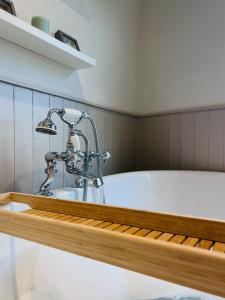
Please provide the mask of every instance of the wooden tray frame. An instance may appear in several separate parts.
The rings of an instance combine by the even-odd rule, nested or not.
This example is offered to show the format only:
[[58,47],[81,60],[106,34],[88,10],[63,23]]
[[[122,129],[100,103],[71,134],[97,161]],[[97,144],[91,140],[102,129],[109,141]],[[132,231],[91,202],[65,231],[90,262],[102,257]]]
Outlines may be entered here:
[[[139,236],[135,236],[84,225],[71,223],[61,220],[50,219],[27,213],[9,211],[3,207],[0,211],[0,232],[55,248],[110,264],[147,275],[220,296],[225,297],[225,254],[157,240],[147,239]],[[193,237],[225,243],[225,225],[224,221],[153,212],[112,206],[57,199],[17,193],[0,194],[0,207],[13,202],[28,204],[34,210],[38,210],[72,216],[87,218],[137,227]]]

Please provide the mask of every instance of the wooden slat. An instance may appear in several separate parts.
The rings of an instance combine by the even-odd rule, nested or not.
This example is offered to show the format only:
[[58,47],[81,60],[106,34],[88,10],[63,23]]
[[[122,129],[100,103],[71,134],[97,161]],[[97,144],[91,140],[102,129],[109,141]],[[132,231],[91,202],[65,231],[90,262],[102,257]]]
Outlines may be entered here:
[[[67,221],[72,219],[73,217],[69,215],[66,215],[59,220],[63,221]],[[49,217],[47,216],[49,215],[45,216],[45,217]]]
[[88,219],[80,223],[83,225],[87,225],[93,222],[95,220],[91,219]]
[[21,212],[28,214],[33,214],[35,210],[31,209],[29,209]]
[[88,224],[88,226],[96,227],[97,226],[105,222],[98,220],[96,220]]
[[[52,216],[52,212],[46,212],[46,214],[44,216],[45,217],[47,218]],[[43,218],[43,214],[42,216]]]
[[96,226],[96,228],[103,229],[107,227],[113,223],[110,222],[104,222]]
[[41,210],[33,210],[33,215],[38,216],[42,215],[45,211]]
[[225,243],[222,243],[216,242],[213,247],[212,250],[219,252],[225,253]]
[[54,216],[52,212],[47,212],[43,213],[37,214],[42,217],[54,217],[52,218],[56,217],[60,217],[58,218],[62,217],[58,214],[54,214]]
[[130,228],[123,233],[132,235],[136,233],[136,232],[140,230],[140,228],[138,227],[132,227]]
[[32,214],[34,215],[38,212],[42,212],[40,210],[30,209],[26,210],[21,212],[23,213]]
[[152,239],[156,239],[163,233],[159,231],[153,231],[151,232],[145,236],[147,238]]
[[150,233],[150,230],[146,229],[142,229],[133,234],[135,236],[143,237]]
[[11,202],[12,196],[11,198],[11,193],[3,193],[5,194],[0,194],[0,206],[3,205],[5,205]]
[[211,247],[213,243],[213,241],[207,240],[201,240],[197,246],[197,247],[202,249],[209,250]]
[[199,239],[198,238],[189,237],[183,242],[183,246],[184,245],[192,247],[195,247],[199,241]]
[[178,244],[182,244],[186,238],[186,236],[178,235],[176,235],[172,237],[169,242]]
[[[62,217],[58,220],[63,221],[68,221],[66,220],[71,219],[71,216],[66,215]],[[46,217],[46,216],[45,215],[45,217]]]
[[38,215],[42,217],[46,217],[51,213],[47,211],[43,211]]
[[26,239],[65,251],[97,260],[161,279],[173,282],[220,296],[225,297],[225,256],[215,251],[207,251],[175,244],[146,238],[138,238],[128,234],[120,234],[114,231],[104,230],[90,226],[61,221],[25,214],[13,212],[6,210],[0,210],[0,232]]
[[63,220],[67,222],[72,222],[79,218],[80,217],[68,216]]
[[127,225],[123,225],[115,229],[116,232],[121,232],[122,233],[131,227]]
[[52,212],[51,214],[47,216],[47,218],[54,219],[58,217],[58,213],[54,213]]
[[32,195],[12,193],[12,201],[29,204],[35,209],[39,209],[78,216],[82,216],[82,217],[105,221],[112,223],[125,224],[134,227],[138,227],[161,232],[168,232],[168,227],[172,233],[179,235],[191,236],[194,237],[209,240],[215,240],[221,242],[225,242],[225,236],[224,223],[223,221],[211,220],[202,218],[198,218],[169,214],[138,210],[134,209],[129,209],[122,207],[110,206],[81,202],[61,200],[54,198],[48,198]]
[[[35,215],[41,217],[53,218],[58,220],[79,223],[83,225],[97,226],[101,224],[106,223],[105,225],[106,229],[111,230],[118,232],[130,234],[141,237],[147,236],[149,238],[157,239],[161,241],[168,241],[192,247],[194,247],[198,244],[198,249],[199,248],[208,250],[212,245],[213,241],[201,240],[199,244],[199,238],[188,237],[177,235],[170,233],[163,233],[155,231],[151,231],[147,229],[142,229],[135,227],[131,227],[127,225],[113,224],[97,220],[77,217],[40,210],[30,209],[23,212],[25,213]],[[213,250],[219,252],[225,252],[225,243],[216,242],[212,249]],[[8,198],[11,198],[10,194]]]
[[62,219],[62,218],[66,216],[67,215],[61,214],[58,214],[52,218],[59,221]]
[[174,235],[175,234],[167,233],[163,233],[162,236],[161,234],[157,240],[165,241],[166,242],[170,240]]
[[87,218],[85,218],[81,217],[81,218],[76,219],[72,222],[78,224],[82,223],[82,222],[87,220]]
[[112,231],[120,227],[122,225],[120,224],[114,223],[110,225],[104,228],[104,229]]

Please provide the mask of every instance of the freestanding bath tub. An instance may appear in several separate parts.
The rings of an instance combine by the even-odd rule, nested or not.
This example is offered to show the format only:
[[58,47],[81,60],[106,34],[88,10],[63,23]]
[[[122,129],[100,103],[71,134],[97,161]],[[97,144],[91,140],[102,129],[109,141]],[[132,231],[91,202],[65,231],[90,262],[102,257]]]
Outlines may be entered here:
[[[223,299],[179,286],[102,263],[29,242],[4,235],[0,235],[0,300],[82,300],[128,300],[155,299],[159,297],[168,297],[168,299],[189,299],[183,297],[193,297],[191,299]],[[225,218],[225,174],[209,172],[167,171],[147,171],[119,174],[105,177],[105,198],[107,204],[125,206],[136,208],[223,219]],[[82,199],[82,191],[68,188],[63,190],[55,191],[55,196],[61,198]],[[98,193],[90,189],[88,195],[90,201],[98,201]]]

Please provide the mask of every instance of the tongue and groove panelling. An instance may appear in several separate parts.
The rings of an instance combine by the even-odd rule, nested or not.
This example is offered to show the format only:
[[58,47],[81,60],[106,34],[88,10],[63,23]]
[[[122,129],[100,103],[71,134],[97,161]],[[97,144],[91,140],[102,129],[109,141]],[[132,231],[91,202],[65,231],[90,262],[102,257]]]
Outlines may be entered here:
[[[136,118],[126,115],[94,107],[74,101],[62,98],[1,82],[0,83],[0,185],[0,192],[15,191],[27,193],[32,193],[37,191],[41,183],[45,178],[44,170],[46,167],[44,156],[47,151],[62,151],[65,147],[68,132],[66,127],[55,116],[54,119],[59,130],[58,136],[50,137],[36,133],[34,129],[37,123],[45,118],[49,109],[55,107],[68,107],[85,111],[91,114],[95,120],[100,133],[100,146],[102,151],[106,144],[112,155],[112,159],[104,168],[104,175],[115,173],[135,170],[136,126]],[[54,188],[60,188],[74,184],[74,177],[66,173],[62,164],[63,163],[59,163],[57,177],[53,185]],[[88,136],[91,142],[93,149],[93,139],[91,129],[86,121],[80,126]]]
[[197,111],[163,115],[141,118],[138,119],[138,134],[137,169],[142,170],[189,170],[212,171],[225,171],[225,109],[216,109],[212,110]]

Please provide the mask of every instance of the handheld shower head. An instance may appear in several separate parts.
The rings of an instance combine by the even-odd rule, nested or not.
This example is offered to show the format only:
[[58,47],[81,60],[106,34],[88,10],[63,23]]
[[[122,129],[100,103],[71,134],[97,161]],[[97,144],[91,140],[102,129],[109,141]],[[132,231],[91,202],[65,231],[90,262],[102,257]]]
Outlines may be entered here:
[[56,135],[57,133],[57,128],[55,124],[53,122],[51,118],[52,114],[56,113],[61,119],[63,121],[69,126],[73,126],[78,124],[82,119],[83,118],[85,118],[85,114],[80,112],[80,111],[73,109],[63,108],[65,109],[51,109],[48,113],[47,118],[40,122],[38,124],[35,130],[40,133],[51,135]]
[[57,128],[56,126],[50,118],[46,118],[46,119],[38,123],[38,124],[35,129],[36,131],[37,132],[50,135],[56,135],[57,133]]

